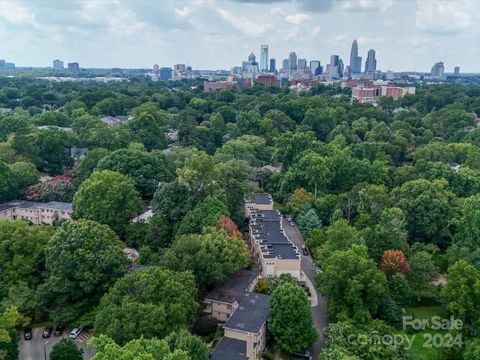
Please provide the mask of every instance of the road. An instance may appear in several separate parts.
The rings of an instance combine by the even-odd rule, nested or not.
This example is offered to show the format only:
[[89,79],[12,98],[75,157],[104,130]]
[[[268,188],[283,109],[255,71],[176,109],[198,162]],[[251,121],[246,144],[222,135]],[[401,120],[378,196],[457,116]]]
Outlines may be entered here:
[[[310,351],[313,359],[317,360],[324,344],[323,330],[327,325],[327,317],[326,313],[327,299],[318,292],[316,288],[313,289],[316,292],[318,301],[317,305],[312,307],[313,320],[319,336],[318,340],[314,344]],[[282,222],[285,232],[288,237],[298,248],[301,252],[302,245],[304,244],[303,237],[297,227],[290,225],[286,218],[283,218]],[[313,284],[316,274],[316,268],[311,257],[302,255],[301,256],[301,267],[303,272]]]
[[[42,337],[43,328],[33,328],[33,337],[31,340],[25,341],[23,337],[23,331],[21,331],[20,338],[18,342],[19,350],[19,360],[42,360],[49,359],[49,355],[54,345],[62,339],[68,337],[68,331],[64,331],[62,337],[56,337],[52,335],[50,338],[44,339]],[[93,356],[93,352],[87,348],[85,344],[75,339],[75,343],[84,350],[84,360],[90,360]]]

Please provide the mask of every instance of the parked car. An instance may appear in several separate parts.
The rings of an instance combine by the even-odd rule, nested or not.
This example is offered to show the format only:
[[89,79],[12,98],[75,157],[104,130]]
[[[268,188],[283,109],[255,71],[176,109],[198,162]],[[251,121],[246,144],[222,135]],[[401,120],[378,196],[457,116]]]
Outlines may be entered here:
[[54,336],[61,336],[66,327],[66,325],[64,323],[60,323],[56,325],[54,333]]
[[293,359],[297,359],[312,360],[312,356],[311,356],[310,352],[306,351],[304,352],[298,352],[292,353],[292,357]]
[[83,327],[82,326],[74,328],[70,333],[69,336],[71,339],[76,339],[81,332],[83,331]]
[[309,254],[309,252],[306,246],[304,245],[302,245],[302,251],[304,256],[308,256]]
[[42,337],[45,338],[49,338],[51,335],[53,331],[54,327],[52,326],[46,326],[43,331],[42,333]]
[[24,339],[27,340],[31,340],[33,336],[32,332],[32,328],[25,328],[24,331]]

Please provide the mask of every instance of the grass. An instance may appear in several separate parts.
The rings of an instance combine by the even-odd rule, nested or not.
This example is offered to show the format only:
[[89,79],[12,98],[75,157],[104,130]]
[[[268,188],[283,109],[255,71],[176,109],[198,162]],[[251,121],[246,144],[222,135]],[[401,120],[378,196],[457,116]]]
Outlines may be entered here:
[[[413,342],[410,348],[406,352],[412,359],[419,360],[447,360],[446,348],[431,347],[427,347],[430,336],[437,334],[445,335],[448,332],[444,330],[435,330],[428,328],[424,330],[412,330],[408,329],[399,333],[411,339],[414,336]],[[411,316],[415,319],[424,319],[429,320],[434,316],[439,316],[444,319],[445,315],[441,307],[437,306],[420,306],[422,307],[406,308],[406,314]]]

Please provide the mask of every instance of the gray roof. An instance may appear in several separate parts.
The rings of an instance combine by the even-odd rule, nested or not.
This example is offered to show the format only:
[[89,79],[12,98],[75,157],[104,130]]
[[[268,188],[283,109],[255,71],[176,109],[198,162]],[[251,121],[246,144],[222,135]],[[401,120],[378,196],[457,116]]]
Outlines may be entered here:
[[223,302],[228,303],[232,303],[240,298],[249,288],[258,276],[258,272],[247,270],[240,270],[235,273],[226,281],[218,285],[211,291],[210,291],[206,297],[206,300],[214,300]]
[[33,209],[48,209],[72,212],[72,204],[70,203],[52,201],[52,202],[45,203],[29,201],[20,200],[11,201],[6,203],[0,204],[0,211],[4,211],[12,208]]
[[245,341],[237,339],[226,337],[222,337],[219,342],[213,350],[210,357],[211,360],[248,360],[248,357],[246,355],[246,351],[247,345]]
[[255,293],[244,293],[239,299],[239,306],[226,322],[223,328],[227,328],[252,333],[258,333],[267,320],[269,313],[269,296]]
[[272,204],[273,202],[271,195],[267,193],[254,193],[247,196],[246,196],[245,200],[248,202],[253,202],[257,204],[264,204],[269,205],[267,204]]

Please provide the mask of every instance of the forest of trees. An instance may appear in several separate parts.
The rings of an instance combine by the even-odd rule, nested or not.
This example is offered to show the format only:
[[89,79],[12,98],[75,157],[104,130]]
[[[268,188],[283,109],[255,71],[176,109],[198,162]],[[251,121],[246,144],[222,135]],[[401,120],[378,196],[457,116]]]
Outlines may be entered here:
[[[480,126],[480,86],[427,85],[398,101],[383,97],[377,106],[351,103],[344,89],[318,86],[304,92],[258,86],[242,91],[203,92],[199,82],[152,83],[140,80],[107,84],[92,82],[53,82],[29,78],[0,78],[0,108],[14,108],[0,116],[0,202],[18,198],[40,201],[72,201],[75,220],[61,224],[30,227],[22,221],[0,221],[0,314],[0,328],[9,331],[25,321],[41,322],[48,320],[90,323],[96,336],[91,344],[98,353],[112,358],[122,351],[160,352],[170,359],[208,359],[208,351],[202,340],[189,333],[199,319],[199,304],[207,291],[239,269],[250,267],[249,256],[238,229],[245,223],[241,210],[244,194],[254,189],[254,183],[273,195],[275,206],[294,217],[321,272],[316,279],[316,286],[328,299],[329,326],[325,329],[325,348],[319,359],[412,359],[408,350],[379,345],[368,349],[351,346],[346,339],[352,334],[396,334],[402,331],[402,316],[411,309],[433,307],[446,317],[452,315],[461,320],[464,346],[438,349],[438,359],[480,360],[480,271]],[[147,266],[132,273],[122,248],[126,243],[140,251],[139,264]],[[150,205],[156,215],[147,223],[129,223]],[[125,118],[121,125],[108,126],[99,119],[105,115]],[[290,349],[284,334],[276,322],[272,327],[284,349]],[[163,133],[172,128],[179,130],[179,141],[168,141]],[[296,291],[287,284],[272,292],[278,296]],[[9,341],[0,340],[0,350],[15,356]],[[271,173],[262,166],[282,163],[282,171]],[[72,157],[73,150],[84,149],[85,158]],[[282,316],[282,307],[277,298],[272,303]],[[39,182],[45,174],[53,177],[48,182]],[[118,331],[121,322],[131,331]]]

